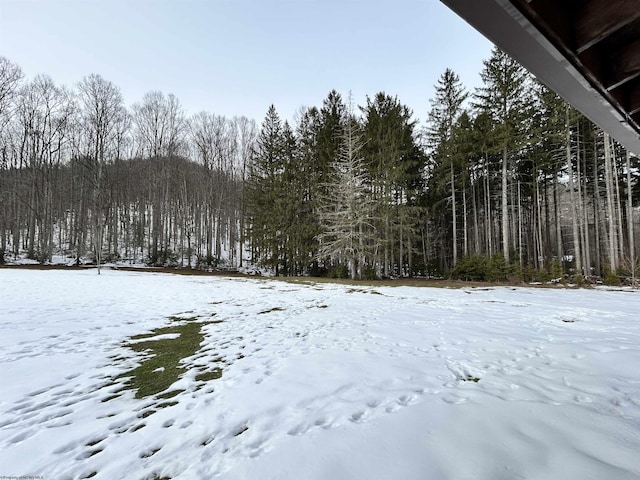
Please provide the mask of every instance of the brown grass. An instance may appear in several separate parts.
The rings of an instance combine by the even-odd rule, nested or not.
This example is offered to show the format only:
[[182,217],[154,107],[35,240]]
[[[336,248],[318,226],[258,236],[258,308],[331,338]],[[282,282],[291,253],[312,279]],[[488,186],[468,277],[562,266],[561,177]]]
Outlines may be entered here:
[[[506,282],[487,282],[446,279],[408,278],[373,280],[361,280],[339,279],[324,277],[273,277],[242,274],[236,271],[219,270],[208,271],[178,267],[174,268],[166,267],[135,267],[120,266],[116,267],[102,267],[110,269],[133,272],[164,273],[193,276],[222,276],[226,277],[259,279],[265,281],[283,281],[296,284],[313,284],[324,283],[357,286],[371,286],[376,287],[387,286],[391,287],[402,286],[444,288],[470,288],[505,287],[554,288],[559,288],[555,285],[533,285],[523,282],[512,283]],[[84,266],[44,265],[0,265],[0,268],[9,268],[33,270],[85,270],[96,267],[92,265]]]

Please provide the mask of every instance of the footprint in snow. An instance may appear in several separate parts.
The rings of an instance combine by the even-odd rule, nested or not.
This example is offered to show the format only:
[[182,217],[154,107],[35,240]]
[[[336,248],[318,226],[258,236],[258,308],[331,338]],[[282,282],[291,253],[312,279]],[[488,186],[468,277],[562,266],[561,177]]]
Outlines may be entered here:
[[32,392],[28,394],[26,394],[30,397],[34,397],[46,392],[50,390],[49,388],[44,388]]
[[148,458],[154,455],[159,451],[162,449],[159,447],[157,448],[146,450],[144,451],[139,454],[139,458],[143,459]]
[[300,424],[296,426],[295,426],[288,431],[287,434],[293,436],[298,436],[304,434],[308,429],[307,425]]
[[315,426],[323,428],[329,428],[331,425],[327,418],[322,417],[318,419],[314,422],[314,424]]
[[15,422],[16,424],[16,420],[12,419],[6,419],[2,421],[0,421],[0,429],[14,424]]
[[360,423],[366,421],[369,416],[368,412],[366,410],[364,411],[359,411],[352,414],[349,419],[352,422],[356,423]]
[[103,449],[101,448],[96,448],[98,449],[88,450],[84,452],[83,452],[76,457],[76,460],[84,460],[93,456],[103,451]]
[[54,413],[46,415],[41,419],[39,421],[40,424],[45,423],[51,420],[55,420],[64,417],[73,413],[74,411],[70,409],[65,409]]
[[398,411],[402,407],[397,403],[393,403],[385,408],[385,412],[388,413],[393,413]]
[[16,444],[21,442],[33,436],[38,432],[34,430],[27,430],[17,435],[10,440],[10,443]]
[[415,404],[418,399],[419,398],[415,395],[403,395],[399,397],[397,401],[400,405],[404,407],[409,406]]
[[592,401],[593,401],[591,397],[584,395],[576,395],[575,394],[574,399],[577,403],[592,403]]
[[455,405],[458,405],[466,403],[467,399],[466,397],[457,396],[451,395],[447,395],[442,397],[442,400],[447,403]]
[[81,445],[81,443],[77,441],[73,441],[73,442],[68,443],[58,448],[53,451],[54,454],[64,454],[74,450],[75,449]]

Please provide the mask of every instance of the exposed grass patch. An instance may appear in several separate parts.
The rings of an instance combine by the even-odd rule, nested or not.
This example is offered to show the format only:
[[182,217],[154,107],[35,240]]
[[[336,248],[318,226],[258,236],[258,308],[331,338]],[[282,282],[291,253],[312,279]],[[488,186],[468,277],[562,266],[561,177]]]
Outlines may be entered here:
[[189,317],[173,316],[169,316],[168,319],[175,322],[193,322],[197,320],[197,317]]
[[557,288],[556,286],[547,284],[535,285],[523,284],[520,282],[512,282],[470,281],[450,279],[444,278],[440,279],[424,278],[419,277],[372,280],[360,280],[342,279],[323,277],[265,277],[261,279],[266,282],[271,281],[279,281],[296,284],[301,284],[313,286],[321,290],[318,286],[324,284],[338,284],[356,287],[397,287],[404,286],[438,288],[450,288],[454,289],[465,288],[478,288],[511,286],[516,285],[519,287],[524,286],[535,288]]
[[105,403],[109,401],[120,397],[122,395],[118,394],[114,394],[106,397],[101,400],[102,403]]
[[366,293],[374,295],[377,295],[386,296],[380,292],[376,290],[371,289],[371,290],[360,288],[350,288],[348,289],[347,289],[346,293]]
[[156,398],[161,399],[169,399],[174,397],[185,391],[181,389],[175,389],[177,390],[173,390],[157,395]]
[[[195,354],[199,349],[205,337],[200,328],[206,323],[194,322],[195,318],[189,318],[169,317],[177,324],[155,329],[148,333],[131,336],[131,342],[124,345],[136,352],[147,353],[149,356],[143,360],[139,366],[116,377],[126,379],[126,388],[136,390],[135,398],[142,398],[157,394],[167,389],[181,377],[186,372],[180,361]],[[172,338],[153,338],[162,335],[170,334]],[[178,319],[181,323],[177,323]]]
[[201,381],[206,382],[211,380],[215,380],[221,378],[222,374],[222,369],[220,368],[214,368],[213,370],[200,373],[195,376],[195,380],[197,381]]
[[113,356],[107,357],[115,363],[119,363],[125,361],[126,359],[127,358],[121,355],[117,355]]
[[284,311],[284,308],[280,307],[273,307],[273,308],[262,311],[261,311],[257,314],[265,314],[278,311]]
[[133,433],[134,432],[139,430],[145,427],[145,424],[143,423],[141,424],[139,424],[130,429],[129,431]]

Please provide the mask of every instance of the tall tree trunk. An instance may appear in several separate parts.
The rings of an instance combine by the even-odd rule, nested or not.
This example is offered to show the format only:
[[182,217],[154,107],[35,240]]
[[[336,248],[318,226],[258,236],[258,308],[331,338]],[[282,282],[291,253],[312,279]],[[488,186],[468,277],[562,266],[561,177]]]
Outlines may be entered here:
[[523,253],[522,242],[523,238],[522,225],[522,211],[521,188],[521,184],[518,179],[517,186],[517,194],[518,226],[518,247],[519,251],[518,253],[520,270],[523,271]]
[[487,162],[486,153],[485,156],[485,162],[486,166],[485,179],[485,199],[486,203],[485,214],[485,220],[487,239],[488,255],[490,258],[493,254],[493,223],[491,209],[490,187],[489,182],[489,170]]
[[558,189],[559,179],[556,174],[554,181],[554,189],[553,193],[554,199],[554,214],[556,234],[556,253],[559,261],[563,266],[564,262],[564,254],[562,232],[560,216],[559,200]]
[[96,179],[94,191],[94,222],[95,227],[94,236],[94,249],[98,275],[100,275],[101,271],[103,228],[102,201],[102,162],[96,153],[96,163],[97,161],[96,170]]
[[413,277],[413,235],[409,234],[407,238],[407,251],[408,271],[408,275],[409,277]]
[[[399,214],[400,227],[398,232],[399,242],[399,277],[405,277],[404,264],[404,258],[403,260],[404,255],[403,234],[403,217],[401,211]],[[400,209],[401,207],[400,205],[396,206]]]
[[384,263],[383,270],[385,278],[390,276],[389,264],[390,260],[389,255],[390,231],[390,222],[388,210],[388,204],[385,209],[387,212],[384,220],[385,224],[384,241]]
[[580,239],[578,225],[576,200],[575,195],[575,186],[572,161],[571,156],[571,136],[570,125],[568,119],[568,106],[567,109],[566,140],[566,154],[567,170],[569,179],[570,201],[570,207],[572,219],[572,224],[575,266],[576,275],[582,275],[582,262],[580,244]]
[[424,274],[427,275],[427,266],[428,262],[427,257],[426,238],[425,232],[428,228],[428,219],[429,218],[425,219],[423,227],[421,229],[421,241],[422,253],[423,265],[425,269],[425,270]]
[[536,213],[537,211],[536,220],[536,227],[538,250],[536,256],[536,263],[538,268],[545,268],[545,257],[543,241],[542,230],[542,213],[541,204],[540,187],[539,182],[537,176],[535,181],[536,187]]
[[609,258],[609,269],[612,274],[616,274],[617,270],[617,245],[615,220],[614,203],[614,193],[612,173],[611,143],[609,134],[605,133],[604,135],[605,176],[607,201],[608,225],[608,236]]
[[630,270],[631,270],[632,284],[635,288],[636,268],[634,236],[634,229],[632,196],[631,183],[631,175],[630,154],[628,150],[626,152],[626,171],[627,175],[626,179],[627,193],[627,221],[628,225],[627,230],[628,235]]
[[617,247],[618,255],[618,265],[624,253],[624,236],[623,232],[622,209],[622,200],[620,192],[620,186],[618,170],[615,154],[615,151],[612,147],[613,159],[612,157],[613,171],[613,178],[615,189],[615,201],[617,224],[617,235],[618,243]]
[[478,214],[477,207],[476,189],[475,184],[475,180],[472,180],[471,185],[472,183],[472,208],[473,212],[474,232],[474,254],[479,254],[480,249],[479,232]]
[[468,223],[467,218],[468,214],[467,209],[466,188],[463,188],[462,192],[463,194],[463,233],[464,231],[463,237],[463,241],[464,255],[467,256],[469,255],[468,242]]
[[594,138],[593,172],[594,191],[593,192],[593,212],[595,233],[595,274],[600,277],[602,273],[601,260],[601,253],[602,241],[600,220],[601,206],[601,197],[598,173],[598,162],[597,139]]
[[590,241],[589,226],[587,210],[587,178],[586,165],[587,161],[586,146],[583,145],[582,152],[583,157],[582,162],[582,175],[580,172],[580,168],[578,168],[578,179],[580,219],[580,223],[582,227],[583,248],[584,258],[584,269],[585,275],[590,276],[592,273],[592,267]]
[[453,263],[453,268],[455,268],[457,261],[457,218],[456,207],[455,184],[455,180],[453,162],[452,160],[450,165],[451,185],[451,190],[452,212],[452,241]]
[[506,262],[509,262],[509,230],[508,207],[507,182],[507,161],[508,157],[506,144],[503,148],[502,157],[502,186],[501,190],[502,196],[502,231],[503,255]]

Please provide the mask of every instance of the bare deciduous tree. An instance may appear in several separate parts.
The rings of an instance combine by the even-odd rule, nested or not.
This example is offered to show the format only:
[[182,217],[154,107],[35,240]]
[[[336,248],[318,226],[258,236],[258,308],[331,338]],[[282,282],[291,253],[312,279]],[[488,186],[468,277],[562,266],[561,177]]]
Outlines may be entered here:
[[123,99],[119,88],[109,81],[96,74],[91,74],[83,79],[78,86],[80,104],[85,136],[83,144],[86,149],[84,153],[89,179],[92,189],[91,203],[92,207],[93,247],[96,262],[99,274],[102,256],[103,233],[105,218],[105,211],[109,203],[105,181],[104,169],[106,163],[115,159],[119,150],[118,139],[122,138],[121,131],[125,123],[123,119],[127,114],[123,104]]

